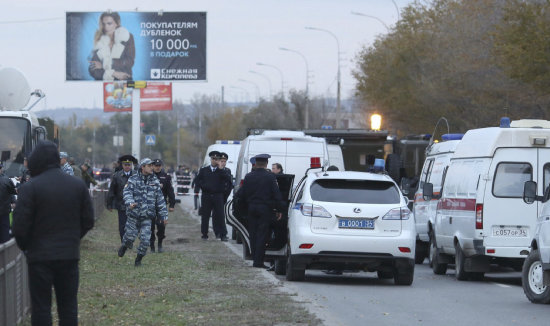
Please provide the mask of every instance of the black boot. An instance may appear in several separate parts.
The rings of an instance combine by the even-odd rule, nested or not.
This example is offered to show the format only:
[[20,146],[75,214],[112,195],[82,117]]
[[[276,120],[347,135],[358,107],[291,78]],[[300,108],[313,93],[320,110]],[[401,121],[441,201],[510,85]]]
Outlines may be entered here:
[[127,248],[123,243],[120,248],[118,250],[118,255],[119,257],[123,257],[127,249]]
[[158,253],[160,253],[164,252],[162,245],[162,240],[159,240],[158,243]]
[[135,267],[137,267],[141,266],[141,261],[144,256],[145,255],[138,254],[135,260]]

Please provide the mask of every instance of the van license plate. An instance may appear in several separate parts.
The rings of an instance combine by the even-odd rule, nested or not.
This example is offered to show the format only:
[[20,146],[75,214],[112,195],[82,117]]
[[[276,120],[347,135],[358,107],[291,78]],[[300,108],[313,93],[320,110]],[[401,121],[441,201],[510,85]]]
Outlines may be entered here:
[[360,219],[339,219],[338,222],[338,228],[359,229],[374,229],[374,220]]
[[526,228],[520,228],[512,226],[510,227],[493,227],[492,231],[492,235],[496,237],[527,237],[528,233]]

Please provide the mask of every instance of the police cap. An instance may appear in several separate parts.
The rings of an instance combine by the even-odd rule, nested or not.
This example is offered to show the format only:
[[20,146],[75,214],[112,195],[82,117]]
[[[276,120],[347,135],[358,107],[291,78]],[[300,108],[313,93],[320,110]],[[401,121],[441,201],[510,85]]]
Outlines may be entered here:
[[68,156],[67,152],[60,152],[59,154],[60,158],[68,158]]
[[131,155],[127,154],[122,156],[117,159],[122,163],[130,163],[137,164],[138,162],[136,158]]
[[152,164],[156,166],[162,166],[163,164],[162,160],[160,159],[154,159],[153,161],[152,159]]
[[153,161],[149,158],[145,158],[141,160],[140,165],[140,166],[149,165],[147,164],[152,164]]
[[254,165],[256,164],[256,158],[255,157],[251,157],[250,159],[250,163]]
[[259,154],[255,156],[256,163],[257,162],[267,162],[268,160],[271,156],[268,154]]
[[221,152],[220,155],[220,159],[224,159],[227,160],[228,158],[228,154],[224,152]]
[[219,151],[212,151],[207,155],[210,155],[208,156],[212,158],[219,159],[221,155],[221,153]]

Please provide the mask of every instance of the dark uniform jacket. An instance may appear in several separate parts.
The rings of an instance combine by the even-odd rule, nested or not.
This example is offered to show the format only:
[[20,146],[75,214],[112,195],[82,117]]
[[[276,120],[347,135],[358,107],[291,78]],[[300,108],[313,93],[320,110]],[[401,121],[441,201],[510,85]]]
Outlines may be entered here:
[[[32,153],[28,162],[33,176],[30,180],[20,187],[13,220],[13,231],[17,244],[21,250],[25,251],[28,262],[55,260],[80,259],[80,239],[94,226],[94,214],[93,205],[88,191],[82,181],[61,171],[59,167],[59,158],[55,144],[51,143],[51,148],[47,149],[45,154],[40,153],[42,157],[51,156],[51,160],[43,160],[48,164],[37,172],[31,166],[34,157]],[[38,152],[42,148],[40,143],[34,151]]]
[[211,170],[211,166],[207,166],[200,169],[197,177],[195,181],[196,186],[200,187],[200,188],[204,194],[224,194],[226,190],[226,184],[231,182],[231,174],[229,174],[223,170],[218,168],[214,171]]
[[230,178],[230,180],[229,182],[225,182],[224,189],[224,201],[226,201],[234,187],[232,181],[232,176],[230,168],[224,167],[223,170],[225,173],[229,174]]
[[174,208],[176,202],[175,197],[174,191],[172,183],[171,176],[169,175],[165,172],[161,170],[159,173],[155,173],[156,177],[160,180],[161,188],[165,201],[168,200],[169,206],[170,208]]
[[277,183],[275,175],[264,168],[254,169],[254,170],[246,175],[243,184],[238,193],[238,200],[241,201],[241,205],[249,209],[251,205],[262,206],[271,210],[282,211],[284,208],[284,203],[279,189]]
[[[107,208],[110,209],[116,208],[118,210],[125,210],[126,208],[124,204],[123,195],[123,190],[129,178],[129,176],[126,176],[123,170],[119,170],[113,174],[107,198],[106,205]],[[131,176],[136,173],[134,170],[130,170],[129,175]]]
[[6,176],[0,175],[0,215],[5,215],[9,214],[11,208],[10,204],[14,202],[14,195],[16,194],[15,187],[12,181]]

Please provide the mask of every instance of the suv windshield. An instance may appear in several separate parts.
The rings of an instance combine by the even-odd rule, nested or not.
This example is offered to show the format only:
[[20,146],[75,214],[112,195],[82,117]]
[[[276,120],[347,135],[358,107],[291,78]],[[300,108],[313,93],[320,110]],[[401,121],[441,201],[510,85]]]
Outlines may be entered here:
[[398,190],[392,182],[381,181],[363,180],[324,179],[314,181],[310,188],[311,198],[316,201],[350,203],[373,204],[398,204],[400,201],[400,195]]
[[0,120],[0,144],[1,160],[4,166],[4,174],[9,177],[20,176],[22,173],[24,157],[27,150],[31,148],[30,124],[26,119],[13,117],[2,117]]

